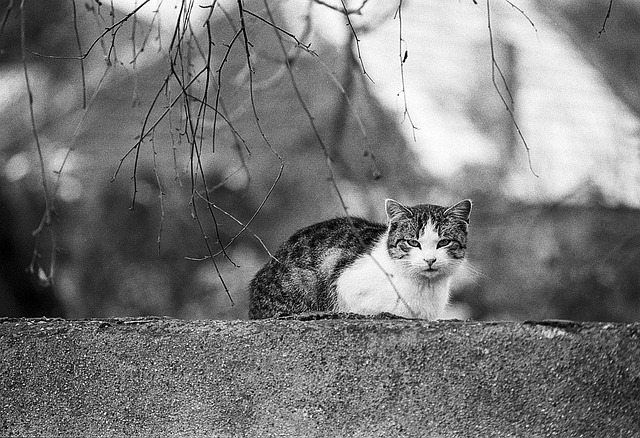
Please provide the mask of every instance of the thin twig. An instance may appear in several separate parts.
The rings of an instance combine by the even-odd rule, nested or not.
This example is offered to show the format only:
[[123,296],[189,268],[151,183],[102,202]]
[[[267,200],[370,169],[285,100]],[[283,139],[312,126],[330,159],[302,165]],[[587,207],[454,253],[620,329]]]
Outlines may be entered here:
[[212,262],[218,278],[220,281],[229,299],[232,306],[236,304],[235,303],[231,295],[228,287],[224,279],[220,270],[208,241],[208,236],[207,236],[202,223],[198,215],[197,207],[196,207],[194,198],[192,198],[192,206],[194,215],[207,249],[210,258]]
[[322,59],[318,59],[317,62],[319,62],[322,67],[327,75],[331,80],[344,98],[350,111],[356,122],[363,136],[363,137],[367,137],[367,132],[361,117],[357,110],[354,106],[347,92],[336,76]]
[[[76,1],[72,0],[74,31],[77,45],[79,53],[82,54],[82,49],[78,27],[77,18]],[[79,60],[81,72],[82,85],[83,95],[83,104],[82,109],[86,108],[87,103],[86,76],[85,74],[84,59]]]
[[[309,120],[310,125],[326,159],[326,163],[330,174],[330,180],[336,192],[342,207],[347,217],[350,218],[346,204],[337,184],[336,178],[328,149],[321,137],[315,124],[314,119],[304,101],[292,71],[289,61],[285,57],[285,61],[292,85],[297,98]],[[396,293],[399,300],[404,304],[414,317],[418,316],[416,312],[412,309],[400,294],[392,280],[391,276],[379,263],[373,256],[372,259],[385,275],[387,279]],[[266,0],[263,0],[268,15],[270,20],[274,21],[273,16]],[[279,33],[275,32],[283,52],[286,53],[282,38]],[[351,226],[362,245],[364,244],[360,234],[352,223]]]
[[402,0],[400,0],[398,6],[396,13],[399,23],[399,47],[400,69],[402,89],[403,101],[404,105],[403,118],[408,119],[411,126],[414,141],[416,141],[416,136],[415,132],[418,128],[414,124],[408,109],[407,97],[405,79],[404,65],[408,57],[408,49],[403,50],[403,42],[406,46],[406,42],[403,38],[402,4]]
[[277,175],[267,193],[263,198],[261,202],[254,212],[253,214],[243,227],[236,235],[231,238],[226,247],[222,247],[224,248],[218,254],[222,253],[232,242],[244,232],[257,216],[262,209],[278,183],[281,179],[284,168],[284,166],[281,166]]
[[[244,16],[244,7],[241,0],[238,0],[239,15],[241,24],[240,30],[243,37],[247,66],[249,73],[250,100],[256,125],[264,141],[270,149],[280,161],[280,171],[281,173],[284,167],[284,162],[282,158],[273,147],[267,138],[262,127],[259,119],[255,102],[253,79],[253,75],[254,73],[251,61],[251,54],[249,48],[251,44],[247,36],[246,27]],[[281,48],[282,48],[286,63],[289,64],[289,60],[286,56],[286,51],[279,32],[276,31]],[[267,4],[267,0],[264,0],[265,7],[272,23],[276,23]]]
[[247,14],[272,27],[278,31],[286,35],[295,41],[297,47],[301,48],[305,51],[316,57],[318,56],[316,52],[310,49],[311,43],[307,44],[302,43],[294,34],[289,32],[282,28],[269,21],[245,8],[244,11]]
[[[204,133],[205,125],[206,111],[208,107],[208,99],[211,76],[211,70],[210,66],[212,61],[212,48],[213,44],[210,24],[208,20],[205,24],[208,38],[207,51],[207,55],[201,54],[204,60],[205,64],[204,68],[206,73],[205,78],[205,84],[200,101],[200,105],[197,116],[197,125],[202,120],[200,127],[200,137],[201,145],[200,149],[203,150]],[[200,46],[196,44],[198,49],[200,50]]]
[[178,186],[182,188],[182,181],[181,181],[178,163],[178,147],[175,143],[181,144],[181,138],[179,134],[178,136],[177,143],[174,137],[174,132],[177,128],[174,127],[173,122],[172,111],[173,107],[171,104],[171,93],[170,88],[167,83],[165,87],[165,95],[167,103],[166,109],[168,114],[169,134],[171,141],[173,161],[174,171],[174,181],[177,182]]
[[79,135],[82,126],[89,112],[89,109],[100,91],[110,69],[107,66],[96,87],[96,88],[83,111],[81,118],[75,127],[74,132],[69,141],[70,146],[65,155],[58,169],[53,171],[53,172],[57,177],[52,196],[55,200],[60,184],[60,180],[65,166],[71,154],[75,149],[75,142]]
[[[183,97],[185,116],[185,129],[191,148],[190,160],[191,188],[192,192],[191,199],[192,214],[197,223],[207,250],[220,281],[230,301],[231,305],[235,304],[227,285],[220,270],[200,216],[197,204],[197,190],[198,178],[201,179],[207,201],[206,206],[209,215],[213,222],[217,243],[221,247],[221,252],[234,266],[238,266],[230,257],[225,248],[220,231],[219,224],[209,198],[207,181],[202,161],[202,142],[198,148],[198,136],[201,111],[206,107],[206,101],[202,103],[194,124],[194,118],[191,113],[190,100],[190,94],[184,84],[185,80],[175,70],[174,63],[172,63],[172,71],[181,88]],[[182,33],[175,44],[176,58],[180,58],[182,67],[191,65],[183,59],[181,44],[186,33]],[[193,6],[192,1],[184,15],[184,32],[190,27],[188,18]],[[205,71],[209,74],[209,65],[211,61],[211,52],[209,49],[206,61],[207,65],[201,72]],[[209,41],[210,46],[213,41]]]
[[165,195],[158,170],[157,159],[157,154],[155,146],[154,135],[151,139],[151,143],[153,158],[153,171],[156,179],[156,183],[158,190],[158,194],[160,210],[160,222],[158,230],[157,240],[158,250],[158,256],[162,255],[161,254],[161,249],[162,235],[164,224],[165,217],[164,200]]
[[529,168],[534,176],[538,177],[532,166],[531,153],[530,149],[515,117],[514,111],[512,110],[504,96],[501,92],[495,77],[495,72],[497,69],[513,105],[513,98],[505,78],[497,63],[495,55],[493,36],[491,21],[490,0],[486,0],[487,12],[487,23],[489,35],[491,55],[492,73],[492,82],[495,89],[503,104],[508,112],[516,130],[525,148],[527,155]]
[[[132,107],[136,107],[139,103],[138,79],[137,60],[136,36],[137,26],[137,14],[133,16],[131,31],[131,36],[130,36],[132,55],[132,60],[130,63],[132,67],[133,71],[133,84]],[[143,47],[139,50],[143,51]],[[137,1],[134,2],[134,6]]]
[[[56,250],[55,235],[51,226],[54,214],[54,207],[47,180],[46,168],[35,119],[34,104],[34,100],[29,78],[26,56],[26,28],[25,19],[24,0],[21,0],[20,11],[21,58],[23,67],[26,88],[29,104],[29,109],[32,133],[35,142],[39,160],[43,191],[45,203],[45,210],[38,226],[32,233],[36,239],[32,260],[29,268],[32,274],[36,272],[35,266],[40,255],[38,249],[41,236],[45,228],[49,229],[51,237],[51,252],[49,268],[49,272],[45,274],[43,279],[46,284],[50,284],[53,280],[56,254]],[[42,272],[41,268],[36,271]]]
[[[144,140],[170,112],[175,105],[184,95],[189,86],[198,79],[198,77],[206,70],[202,69],[201,72],[194,76],[187,85],[182,87],[181,93],[175,97],[151,126],[147,127],[151,114],[157,103],[157,101],[161,95],[163,90],[174,75],[171,73],[166,76],[162,85],[156,94],[143,121],[141,132],[137,139],[135,144],[122,156],[111,180],[113,182],[116,178],[125,160],[131,153],[138,150]],[[137,159],[134,164],[134,183],[135,181],[135,170],[137,167]]]
[[158,52],[162,51],[161,50],[161,27],[159,9],[160,5],[164,2],[161,0],[158,4],[148,25],[149,28],[142,42],[140,49],[135,54],[132,63],[136,61],[139,55],[143,53],[150,37],[154,29],[154,23],[158,22],[156,26],[158,33],[156,39],[158,41],[159,47]]
[[364,65],[364,62],[361,55],[360,46],[360,41],[358,37],[354,27],[351,22],[346,4],[345,4],[344,0],[340,0],[342,4],[345,16],[347,20],[347,23],[351,30],[356,47],[358,57],[362,69],[362,73],[373,83],[375,83],[371,77],[367,72]]
[[[101,3],[98,3],[97,9],[92,3],[85,2],[85,8],[91,13],[97,27],[98,28],[106,28],[107,26],[104,19],[99,11]],[[105,43],[104,38],[98,38],[103,55],[103,57],[107,62],[107,66],[110,66],[111,64],[108,58],[108,51]]]
[[322,0],[312,0],[316,3],[323,6],[338,12],[345,13],[348,15],[362,15],[362,10],[365,6],[369,0],[363,0],[360,6],[356,8],[350,9],[341,9],[341,8],[328,3]]
[[[122,19],[115,21],[102,32],[92,43],[87,50],[87,51],[78,56],[71,56],[49,55],[41,53],[29,49],[25,49],[34,55],[44,58],[51,59],[63,59],[74,60],[85,59],[91,52],[96,45],[101,41],[103,37],[112,32],[112,47],[115,40],[115,34],[122,26],[122,25],[132,17],[151,0],[144,0],[142,4],[141,4],[125,15]],[[112,8],[112,17],[114,11]]]
[[538,31],[534,23],[530,17],[520,8],[514,4],[509,0],[505,0],[510,6],[518,11],[530,24],[536,33],[537,35]]
[[[320,59],[315,51],[310,49],[311,44],[305,45],[301,41],[309,37],[311,30],[311,26],[309,20],[305,20],[306,24],[300,38],[262,17],[250,11],[245,8],[244,11],[247,15],[251,16],[275,30],[282,33],[295,41],[294,47],[289,51],[285,55],[289,60],[292,65],[296,62],[301,53],[306,52],[318,59]],[[286,65],[283,63],[272,75],[259,83],[253,83],[253,91],[267,89],[276,86],[276,82],[286,73]],[[282,60],[274,56],[269,56],[269,53],[261,54],[254,48],[256,55],[260,56],[274,63],[279,64]],[[246,76],[252,73],[244,69],[238,73],[236,81],[239,83],[243,83],[244,72],[247,71]],[[231,19],[225,14],[230,26],[234,29],[236,29]]]
[[227,61],[232,48],[234,44],[241,34],[239,29],[235,34],[231,42],[227,47],[227,49],[217,70],[217,83],[215,100],[214,107],[213,133],[212,134],[212,152],[215,152],[215,146],[217,127],[217,121],[218,109],[220,102],[222,83],[222,70]]
[[598,38],[600,38],[603,33],[604,33],[606,29],[605,29],[607,22],[610,17],[612,9],[613,0],[610,0],[609,3],[607,12],[602,24],[602,26],[599,32],[598,33]]
[[[197,223],[208,253],[221,283],[232,305],[235,304],[217,263],[202,221],[199,214],[195,197],[197,192],[196,188],[198,175],[201,176],[205,191],[207,194],[207,187],[205,174],[201,159],[201,153],[198,147],[196,139],[197,129],[193,124],[187,99],[186,97],[184,108],[186,112],[185,117],[185,123],[189,129],[184,129],[187,134],[191,131],[191,137],[190,141],[191,147],[191,185],[192,191],[191,200],[192,214]],[[223,250],[225,257],[233,264],[237,266],[224,251],[224,245],[221,241],[217,219],[210,204],[207,204],[208,211],[213,220],[218,243]]]
[[[244,8],[242,0],[238,0],[238,4],[241,27],[240,31],[242,33],[246,57],[247,67],[249,72],[250,92],[250,99],[256,126],[264,142],[270,150],[279,161],[279,168],[278,173],[269,190],[252,216],[246,224],[247,227],[253,220],[259,214],[278,183],[283,173],[285,165],[283,159],[270,142],[266,136],[260,122],[256,106],[253,85],[253,68],[251,64],[251,57],[249,48],[250,44],[245,27]],[[279,42],[285,56],[285,62],[289,62],[279,31],[276,30]],[[276,25],[266,0],[264,2],[270,22]]]
[[[281,167],[279,173],[265,196],[258,207],[254,212],[250,219],[244,224],[233,216],[210,201],[207,196],[206,198],[202,195],[198,193],[198,195],[211,205],[233,219],[242,226],[241,230],[234,235],[223,249],[228,247],[246,230],[250,231],[253,235],[261,244],[269,255],[270,257],[275,258],[270,252],[259,237],[249,229],[249,226],[261,210],[275,188],[282,175],[283,167]],[[220,256],[223,252],[222,250],[212,256]]]
[[[330,181],[338,197],[342,207],[342,208],[348,216],[348,208],[341,192],[337,184],[337,178],[335,174],[329,150],[320,135],[313,116],[312,115],[303,98],[292,70],[289,59],[285,56],[284,61],[287,67],[287,71],[289,75],[292,86],[298,100],[309,121],[313,133],[324,155],[327,167],[330,174]],[[269,19],[273,22],[275,22],[273,15],[267,2],[267,0],[263,0]],[[275,33],[282,51],[286,56],[286,50],[280,34],[276,31]]]
[[0,37],[1,37],[4,31],[6,23],[12,10],[14,6],[14,0],[9,0],[1,23],[0,24]]
[[[244,224],[230,213],[218,206],[214,204],[211,205],[221,212],[234,221],[242,227],[241,231],[228,243],[230,245],[233,240],[238,236],[245,230],[250,232],[252,235],[259,243],[267,253],[269,257],[277,261],[279,260],[271,253],[266,245],[262,239],[254,232],[248,227],[248,223]],[[197,259],[187,257],[187,259],[194,260],[206,260],[201,258]],[[221,254],[221,251],[218,253],[213,255],[215,256]],[[198,195],[203,199],[205,199],[202,195]],[[255,217],[255,215],[251,218]]]

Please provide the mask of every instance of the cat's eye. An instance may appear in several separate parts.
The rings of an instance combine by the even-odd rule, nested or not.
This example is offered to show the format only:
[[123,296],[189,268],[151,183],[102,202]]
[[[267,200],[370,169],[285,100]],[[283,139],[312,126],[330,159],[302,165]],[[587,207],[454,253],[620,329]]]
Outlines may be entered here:
[[420,248],[420,244],[418,240],[412,239],[406,239],[405,241],[409,246],[417,248]]
[[439,240],[436,247],[439,248],[445,247],[452,243],[453,241],[454,240],[446,239],[442,239],[440,240]]

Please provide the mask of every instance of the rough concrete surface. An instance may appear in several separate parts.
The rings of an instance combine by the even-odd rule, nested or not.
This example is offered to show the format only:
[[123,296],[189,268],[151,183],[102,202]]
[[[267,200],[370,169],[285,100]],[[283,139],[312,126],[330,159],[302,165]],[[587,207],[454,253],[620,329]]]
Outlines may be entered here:
[[255,321],[185,321],[165,318],[96,320],[0,319],[0,436],[322,436],[640,436],[640,324],[575,323],[571,322],[492,323],[320,317]]

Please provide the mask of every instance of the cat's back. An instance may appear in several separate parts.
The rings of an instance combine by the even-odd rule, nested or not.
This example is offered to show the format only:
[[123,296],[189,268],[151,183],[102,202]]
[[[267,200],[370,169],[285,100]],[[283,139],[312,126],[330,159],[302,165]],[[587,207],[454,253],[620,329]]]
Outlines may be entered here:
[[385,232],[387,226],[356,217],[339,217],[314,224],[301,229],[292,235],[279,250],[285,250],[291,245],[304,245],[309,248],[320,250],[327,248],[341,248],[350,249],[356,251],[366,250],[377,238]]
[[333,287],[336,279],[343,270],[364,254],[370,252],[375,243],[386,232],[386,226],[356,217],[341,217],[317,223],[301,229],[293,234],[278,250],[273,257],[255,276],[250,285],[251,301],[250,318],[260,318],[312,310],[324,311],[332,309],[336,299]]
[[280,247],[271,261],[265,268],[276,267],[281,269],[298,268],[307,268],[322,271],[326,271],[339,260],[344,263],[369,251],[375,242],[386,230],[386,226],[356,217],[339,217],[308,226],[297,231],[284,243]]

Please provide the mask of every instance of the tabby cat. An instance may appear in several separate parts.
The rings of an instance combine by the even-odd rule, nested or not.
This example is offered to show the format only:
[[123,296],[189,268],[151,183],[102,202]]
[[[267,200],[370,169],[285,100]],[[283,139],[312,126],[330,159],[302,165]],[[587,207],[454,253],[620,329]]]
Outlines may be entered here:
[[408,207],[388,198],[385,203],[388,224],[380,224],[353,217],[342,217],[314,224],[295,233],[280,247],[272,259],[255,275],[250,285],[250,318],[257,319],[313,311],[348,312],[362,314],[375,314],[385,312],[404,317],[432,320],[441,316],[448,303],[452,278],[459,272],[464,260],[467,246],[467,231],[472,204],[468,199],[449,207],[425,204]]

